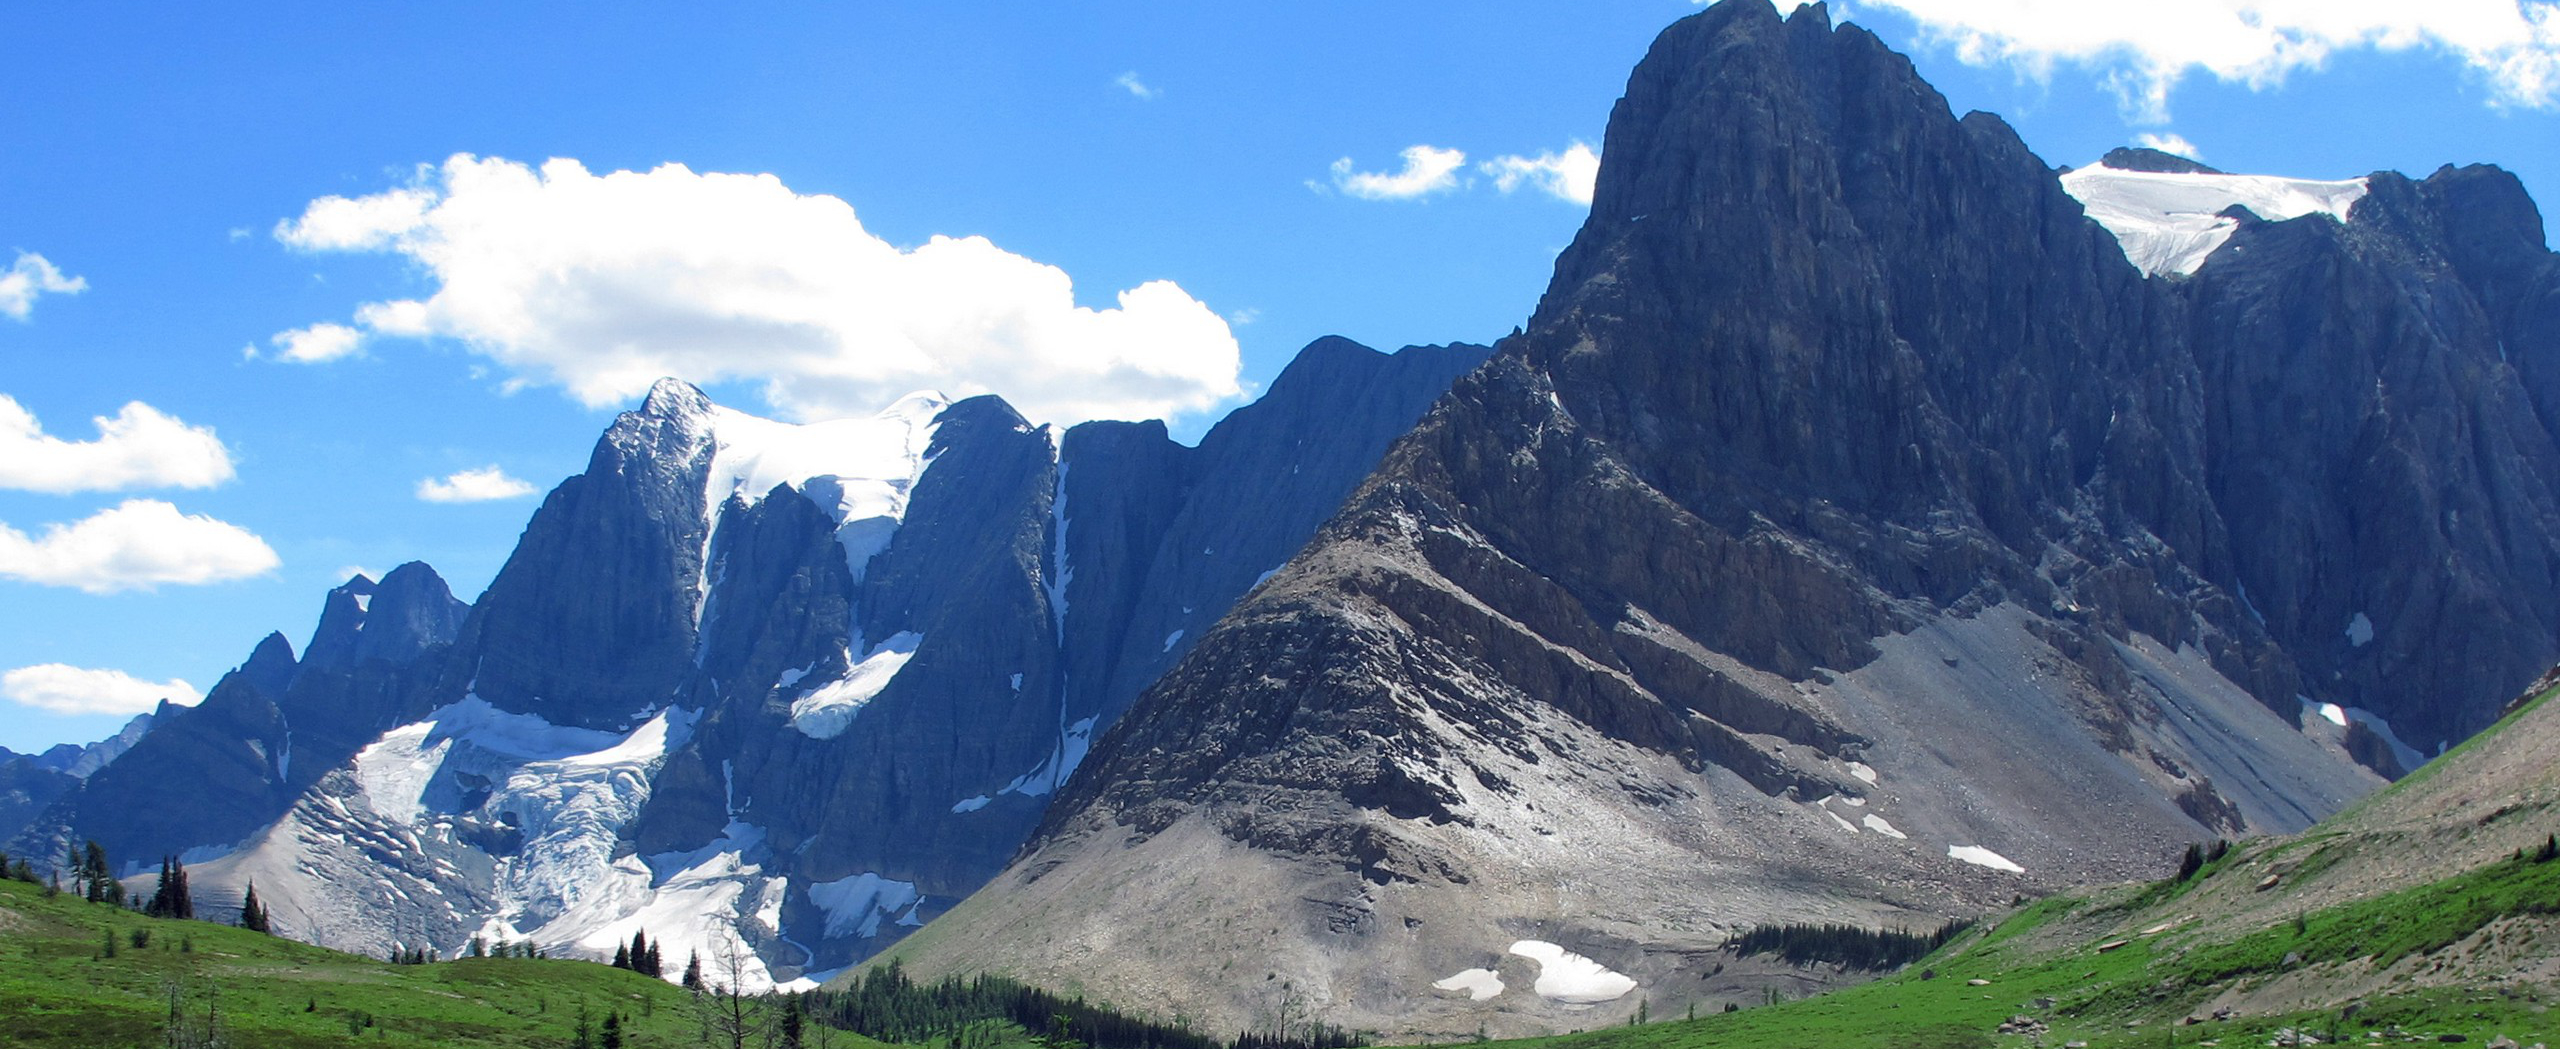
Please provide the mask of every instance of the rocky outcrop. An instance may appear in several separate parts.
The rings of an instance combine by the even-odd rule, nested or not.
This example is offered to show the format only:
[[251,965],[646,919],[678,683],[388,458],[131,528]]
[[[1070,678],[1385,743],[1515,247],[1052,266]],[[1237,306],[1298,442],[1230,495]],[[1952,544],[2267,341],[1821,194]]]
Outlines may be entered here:
[[[2351,758],[2381,758],[2364,711],[2418,732],[2468,732],[2553,655],[2554,449],[2521,348],[2549,337],[2503,318],[2544,315],[2550,253],[2441,202],[2500,193],[2496,177],[2448,171],[2422,184],[2378,174],[2344,226],[2327,215],[2241,226],[2191,277],[2150,277],[1997,117],[1953,114],[1901,56],[1814,4],[1786,18],[1747,2],[1720,4],[1665,31],[1613,110],[1593,210],[1525,330],[1456,386],[1297,557],[1205,637],[1104,736],[1015,866],[899,955],[922,972],[993,970],[1150,1001],[1232,1030],[1269,1022],[1268,985],[1294,988],[1333,1022],[1430,1037],[1579,1027],[1702,997],[1722,937],[1761,921],[1818,920],[1915,927],[2004,902],[2025,886],[2154,875],[2191,839],[2300,828],[2381,782]],[[1604,1005],[1521,989],[1482,1000],[1450,992],[1518,940],[1578,953],[1642,987]],[[2127,165],[2189,177],[2209,170],[2138,154]]]
[[300,660],[282,634],[270,634],[194,708],[164,705],[122,750],[25,826],[17,846],[33,853],[38,843],[94,838],[128,869],[140,869],[164,854],[214,854],[243,843],[286,812],[302,792],[388,729],[428,705],[448,645],[466,609],[430,567],[413,561],[390,572],[380,584],[360,574],[327,594],[312,642]]
[[[1435,397],[1489,350],[1425,346],[1390,355],[1327,339],[1282,374],[1266,398],[1219,423],[1196,449],[1172,442],[1161,423],[1087,423],[1063,434],[1030,424],[999,399],[912,395],[877,418],[791,426],[728,410],[672,379],[609,427],[581,473],[550,493],[487,594],[465,607],[421,564],[333,589],[300,661],[278,637],[153,746],[148,765],[126,765],[86,799],[49,808],[55,833],[112,834],[118,856],[196,849],[199,891],[220,897],[255,881],[286,933],[366,952],[423,944],[451,952],[475,933],[603,956],[635,930],[710,954],[735,935],[751,949],[750,982],[780,982],[861,959],[967,895],[1012,857],[1097,731],[1254,583],[1288,558]],[[119,812],[151,782],[177,781],[211,798],[129,818]]]
[[713,445],[710,401],[684,383],[660,382],[638,410],[621,415],[596,446],[584,472],[563,482],[546,497],[506,562],[461,629],[442,693],[479,695],[504,710],[537,714],[556,724],[622,728],[675,701],[692,668],[711,508],[705,498]]

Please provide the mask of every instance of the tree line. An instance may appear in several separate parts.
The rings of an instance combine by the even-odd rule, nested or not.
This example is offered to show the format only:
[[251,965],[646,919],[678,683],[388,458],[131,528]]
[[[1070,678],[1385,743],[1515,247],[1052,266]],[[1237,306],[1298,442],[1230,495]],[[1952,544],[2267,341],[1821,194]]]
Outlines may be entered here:
[[897,959],[866,972],[843,989],[810,991],[798,996],[801,1009],[831,1025],[883,1041],[903,1043],[960,1042],[972,1026],[989,1020],[1010,1021],[1037,1035],[1051,1049],[1077,1045],[1106,1049],[1346,1049],[1367,1044],[1365,1039],[1339,1028],[1315,1023],[1296,1025],[1285,1031],[1248,1033],[1229,1043],[1181,1025],[1137,1018],[1077,997],[1070,999],[1002,977],[983,975],[964,980],[956,976],[921,985],[906,974]]
[[[0,877],[43,886],[48,897],[66,892],[89,902],[136,910],[149,917],[194,920],[197,914],[185,866],[176,854],[163,856],[154,891],[149,897],[130,896],[115,875],[105,849],[93,839],[81,845],[70,846],[46,879],[39,877],[30,859],[0,853]],[[235,925],[253,932],[272,933],[271,913],[251,882],[247,884]]]
[[1870,929],[1853,925],[1796,923],[1757,926],[1728,941],[1724,947],[1744,957],[1773,954],[1796,966],[1826,963],[1866,971],[1890,969],[1916,961],[1939,948],[1970,927],[1970,921],[1952,921],[1933,933],[1915,933],[1901,929]]

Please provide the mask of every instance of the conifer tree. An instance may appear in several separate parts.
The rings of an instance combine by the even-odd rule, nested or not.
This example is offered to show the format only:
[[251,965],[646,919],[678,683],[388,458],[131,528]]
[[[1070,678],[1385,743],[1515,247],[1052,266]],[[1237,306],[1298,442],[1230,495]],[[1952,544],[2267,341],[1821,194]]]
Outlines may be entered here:
[[247,885],[239,920],[239,926],[250,931],[262,933],[272,933],[269,910],[258,898],[252,881]]
[[619,969],[627,969],[631,968],[629,945],[618,944],[615,955],[610,963],[612,967]]
[[637,972],[647,974],[646,961],[649,945],[644,931],[636,931],[628,948],[629,968]]
[[598,1045],[599,1049],[623,1049],[624,1042],[618,1013],[609,1011],[602,1023]]
[[88,901],[123,904],[121,884],[114,880],[105,849],[92,838],[86,842],[81,861],[84,896]]
[[682,976],[682,986],[689,990],[703,990],[703,977],[699,952],[696,950],[690,953],[688,964]]
[[157,888],[144,911],[150,916],[191,920],[194,916],[186,872],[181,861],[175,855],[164,856]]

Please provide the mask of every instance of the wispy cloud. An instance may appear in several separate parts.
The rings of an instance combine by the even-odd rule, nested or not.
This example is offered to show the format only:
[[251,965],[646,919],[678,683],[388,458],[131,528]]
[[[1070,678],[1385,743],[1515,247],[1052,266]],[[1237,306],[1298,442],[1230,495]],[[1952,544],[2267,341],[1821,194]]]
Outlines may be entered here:
[[[323,363],[355,355],[363,349],[364,332],[342,324],[323,322],[275,334],[270,340],[273,359],[297,363]],[[246,355],[252,357],[260,356],[253,346]]]
[[1860,0],[1860,6],[1895,10],[1915,20],[1926,38],[1953,47],[1958,59],[1973,65],[2008,64],[2040,79],[2061,63],[2086,67],[2117,93],[2129,117],[2147,123],[2167,123],[2169,95],[2180,78],[2195,72],[2258,89],[2278,84],[2293,72],[2318,69],[2333,55],[2354,51],[2428,51],[2454,57],[2487,83],[2496,105],[2532,108],[2560,107],[2560,0],[2432,0],[2426,3],[2301,0],[2088,0],[2036,3],[2013,0]]
[[182,678],[154,683],[117,670],[80,668],[57,662],[17,668],[0,675],[0,697],[19,705],[67,715],[128,715],[150,712],[164,699],[184,707],[201,701],[201,693]]
[[1153,100],[1161,97],[1162,91],[1143,82],[1135,71],[1126,71],[1113,80],[1116,85],[1126,90],[1133,96],[1142,100]]
[[457,472],[441,479],[430,478],[419,481],[415,489],[417,498],[425,501],[445,503],[478,502],[511,499],[534,494],[538,489],[528,482],[508,475],[497,465]]
[[242,528],[206,516],[183,514],[167,502],[136,498],[72,524],[51,524],[36,538],[0,523],[0,575],[40,585],[71,587],[98,594],[151,589],[163,584],[198,585],[251,577],[275,569],[280,559],[262,539]]
[[28,320],[37,297],[47,294],[75,295],[88,287],[85,278],[64,275],[60,269],[41,255],[20,250],[10,268],[0,271],[0,313],[20,321]]
[[0,394],[0,488],[61,494],[84,491],[107,491],[155,487],[207,488],[229,481],[235,473],[228,450],[210,428],[191,426],[140,401],[126,403],[114,417],[92,417],[99,437],[86,441],[67,441],[44,433],[38,419],[11,397]]
[[1545,152],[1534,157],[1503,155],[1480,164],[1479,169],[1493,177],[1497,189],[1507,194],[1526,184],[1559,199],[1586,206],[1592,203],[1600,161],[1598,154],[1587,144],[1576,140],[1563,152]]
[[2175,133],[2143,133],[2136,138],[2138,145],[2198,161],[2203,159],[2201,151],[2190,141]]
[[1332,185],[1347,195],[1368,200],[1411,200],[1456,189],[1460,184],[1457,173],[1465,164],[1466,156],[1462,151],[1417,144],[1400,151],[1404,167],[1393,173],[1364,172],[1356,170],[1355,160],[1347,156],[1331,164]]

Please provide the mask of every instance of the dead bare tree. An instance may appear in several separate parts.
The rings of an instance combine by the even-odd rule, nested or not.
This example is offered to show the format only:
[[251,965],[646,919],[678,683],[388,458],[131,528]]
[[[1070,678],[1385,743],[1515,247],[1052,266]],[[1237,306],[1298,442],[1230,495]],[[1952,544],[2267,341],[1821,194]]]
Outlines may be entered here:
[[712,959],[714,974],[707,987],[697,992],[694,1000],[706,1046],[745,1049],[764,1031],[764,1004],[760,998],[746,993],[744,986],[750,955],[742,943],[733,935],[728,935],[714,950]]

